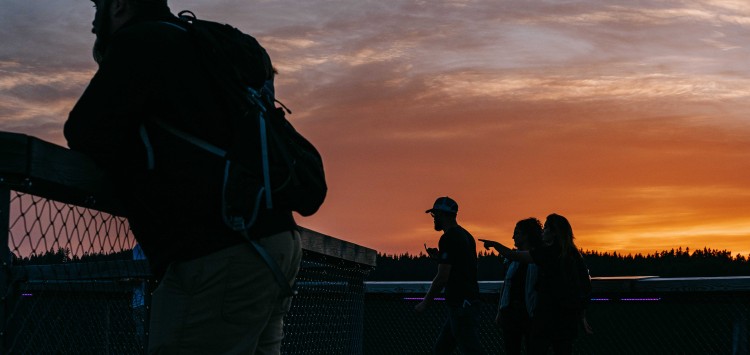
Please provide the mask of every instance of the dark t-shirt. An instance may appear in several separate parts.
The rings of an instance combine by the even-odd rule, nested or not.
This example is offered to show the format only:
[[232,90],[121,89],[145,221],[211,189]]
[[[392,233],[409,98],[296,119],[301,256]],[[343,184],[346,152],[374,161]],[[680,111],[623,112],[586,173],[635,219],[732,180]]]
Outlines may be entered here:
[[456,226],[445,230],[439,241],[439,264],[451,264],[451,270],[448,281],[445,287],[445,295],[447,304],[453,306],[460,306],[465,300],[472,302],[479,300],[479,291],[477,279],[477,268],[476,245],[475,241],[471,234],[460,226]]

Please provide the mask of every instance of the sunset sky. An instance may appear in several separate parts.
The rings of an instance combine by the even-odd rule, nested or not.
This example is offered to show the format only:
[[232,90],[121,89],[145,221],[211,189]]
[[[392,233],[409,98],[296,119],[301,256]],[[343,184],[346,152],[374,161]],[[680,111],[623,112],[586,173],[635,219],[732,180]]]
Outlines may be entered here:
[[[432,229],[432,219],[424,213],[438,196],[448,195],[459,202],[459,222],[476,237],[492,239],[511,245],[512,226],[520,219],[557,212],[570,219],[579,248],[622,253],[646,253],[678,247],[723,249],[750,255],[750,4],[747,0],[541,1],[334,0],[260,1],[236,0],[169,0],[174,13],[187,8],[201,18],[229,23],[256,37],[266,47],[280,73],[277,79],[277,97],[294,111],[290,119],[323,153],[330,190],[326,203],[316,216],[297,219],[302,226],[387,253],[419,252],[425,242],[434,247],[440,234]],[[65,145],[61,127],[97,68],[91,56],[93,7],[89,0],[3,0],[0,9],[0,130],[24,133]]]

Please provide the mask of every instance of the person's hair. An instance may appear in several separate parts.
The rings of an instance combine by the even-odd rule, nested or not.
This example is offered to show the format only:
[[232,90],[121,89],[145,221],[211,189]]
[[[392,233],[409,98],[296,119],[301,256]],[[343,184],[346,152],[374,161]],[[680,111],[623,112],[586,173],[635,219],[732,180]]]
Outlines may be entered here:
[[166,6],[168,1],[166,0],[130,0],[133,2],[144,5],[159,6]]
[[561,255],[564,259],[572,252],[577,253],[579,248],[575,245],[573,232],[569,221],[563,216],[554,213],[547,216],[545,226],[548,227],[553,234],[554,242],[559,244],[561,248]]
[[167,0],[128,0],[133,5],[137,12],[162,11],[168,8]]
[[533,249],[541,246],[542,226],[541,222],[537,218],[529,217],[531,218],[524,219],[517,222],[516,226],[523,235],[526,236],[527,242],[532,250]]

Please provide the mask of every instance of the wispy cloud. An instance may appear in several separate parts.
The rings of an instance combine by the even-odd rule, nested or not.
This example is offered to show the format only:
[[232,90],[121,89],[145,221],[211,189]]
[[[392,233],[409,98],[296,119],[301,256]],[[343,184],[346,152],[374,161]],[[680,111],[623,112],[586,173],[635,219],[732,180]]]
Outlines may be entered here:
[[[742,213],[750,204],[748,177],[750,94],[749,3],[739,0],[635,1],[496,1],[482,0],[430,1],[412,0],[374,1],[312,0],[306,1],[170,0],[172,10],[191,9],[201,18],[227,22],[255,36],[267,48],[281,74],[277,81],[278,96],[296,112],[290,118],[298,129],[310,137],[324,155],[331,188],[329,198],[319,215],[301,220],[306,226],[388,252],[415,251],[437,235],[423,211],[436,195],[452,194],[462,206],[461,221],[479,233],[508,240],[517,219],[557,211],[571,218],[582,246],[606,250],[643,250],[681,244],[747,250],[742,235],[750,223]],[[62,124],[96,68],[91,58],[93,10],[88,1],[60,0],[45,4],[23,0],[5,0],[0,10],[0,129],[31,134],[62,143]]]

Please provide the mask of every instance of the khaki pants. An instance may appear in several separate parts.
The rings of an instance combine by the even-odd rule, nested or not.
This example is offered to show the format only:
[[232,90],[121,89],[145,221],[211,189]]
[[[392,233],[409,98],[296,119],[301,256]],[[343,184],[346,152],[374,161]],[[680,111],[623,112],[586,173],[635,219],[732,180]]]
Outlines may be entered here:
[[[248,243],[231,247],[198,259],[171,264],[159,286],[153,293],[149,341],[149,354],[279,354],[283,333],[283,318],[291,306],[291,297],[279,298],[280,288],[267,265]],[[298,273],[301,257],[300,237],[298,231],[277,234],[257,241],[274,259],[291,284]]]

